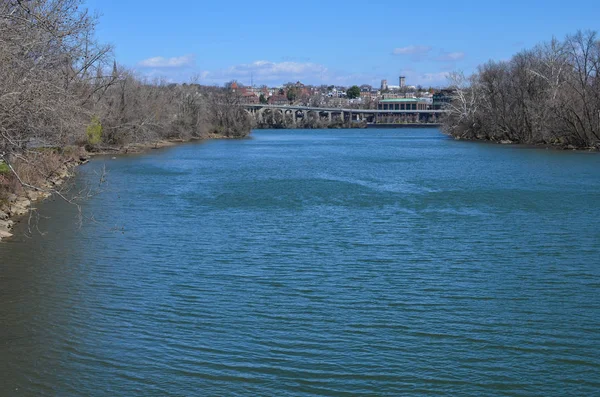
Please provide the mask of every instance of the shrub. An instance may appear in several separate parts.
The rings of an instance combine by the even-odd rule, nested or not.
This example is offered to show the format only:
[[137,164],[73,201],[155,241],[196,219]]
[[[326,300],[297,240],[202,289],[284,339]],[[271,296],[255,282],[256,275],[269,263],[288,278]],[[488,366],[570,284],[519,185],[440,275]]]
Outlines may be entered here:
[[91,121],[90,125],[87,127],[86,132],[89,145],[95,145],[99,144],[102,140],[102,135],[103,129],[100,120],[97,116],[94,116]]
[[9,165],[2,161],[0,161],[0,175],[10,174],[11,171],[10,170]]

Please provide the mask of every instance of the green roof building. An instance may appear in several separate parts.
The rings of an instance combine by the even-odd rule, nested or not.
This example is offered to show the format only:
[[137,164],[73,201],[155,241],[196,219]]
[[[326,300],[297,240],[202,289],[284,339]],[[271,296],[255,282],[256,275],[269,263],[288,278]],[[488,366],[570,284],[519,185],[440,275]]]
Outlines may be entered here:
[[384,99],[379,101],[378,106],[378,110],[428,110],[430,103],[422,99],[412,98],[399,98],[397,99]]

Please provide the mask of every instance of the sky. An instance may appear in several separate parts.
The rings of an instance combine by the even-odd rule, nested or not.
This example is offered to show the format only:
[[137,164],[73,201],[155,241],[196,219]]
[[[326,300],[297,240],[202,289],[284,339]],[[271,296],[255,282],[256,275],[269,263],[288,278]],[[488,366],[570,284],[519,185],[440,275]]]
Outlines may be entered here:
[[349,85],[369,84],[378,87],[383,78],[391,85],[398,85],[398,77],[404,74],[408,85],[443,86],[450,71],[472,73],[478,65],[490,60],[507,60],[515,53],[556,37],[561,38],[578,30],[600,30],[600,1],[580,0],[575,2],[550,0],[454,1],[327,0],[283,1],[261,0],[254,1],[160,0],[86,0],[85,5],[100,16],[97,31],[98,41],[113,44],[116,61],[150,78],[161,77],[174,82],[196,81],[201,84],[220,85],[233,79],[243,84],[278,86],[291,81],[300,81],[306,84]]

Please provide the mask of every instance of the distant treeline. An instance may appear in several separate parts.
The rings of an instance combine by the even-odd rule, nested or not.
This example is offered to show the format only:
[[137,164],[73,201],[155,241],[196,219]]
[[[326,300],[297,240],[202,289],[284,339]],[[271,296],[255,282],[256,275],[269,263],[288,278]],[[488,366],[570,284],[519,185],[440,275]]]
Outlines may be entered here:
[[491,61],[480,66],[475,74],[469,77],[456,73],[451,76],[452,86],[456,89],[453,101],[448,108],[450,112],[444,123],[444,129],[455,138],[501,141],[530,144],[549,144],[581,148],[590,147],[600,148],[600,44],[596,32],[579,32],[567,37],[562,41],[556,39],[517,54],[508,61]]
[[204,137],[215,134],[230,137],[240,137],[249,133],[251,121],[239,104],[239,98],[229,90],[212,87],[202,87],[196,84],[180,85],[169,84],[162,80],[149,81],[118,65],[113,59],[112,48],[96,41],[94,37],[97,19],[84,8],[81,0],[0,0],[0,190],[11,178],[11,171],[25,164],[34,169],[44,170],[44,156],[38,155],[41,149],[85,146],[92,150],[172,138]]

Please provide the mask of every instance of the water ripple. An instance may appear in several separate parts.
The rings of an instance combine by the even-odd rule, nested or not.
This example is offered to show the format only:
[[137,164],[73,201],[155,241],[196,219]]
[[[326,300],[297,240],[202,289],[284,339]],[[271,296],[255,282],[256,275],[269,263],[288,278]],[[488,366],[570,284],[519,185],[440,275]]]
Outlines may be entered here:
[[93,161],[82,170],[81,183],[106,161],[110,172],[110,189],[83,205],[99,222],[84,225],[81,231],[73,224],[73,209],[59,201],[44,203],[40,208],[54,218],[40,221],[47,235],[0,244],[0,395],[112,396],[117,395],[337,396],[460,395],[580,396],[600,394],[600,225],[594,220],[600,218],[600,157],[471,144],[449,140],[434,130],[370,130],[366,131],[261,131],[251,140],[210,142],[180,146],[143,155]]

